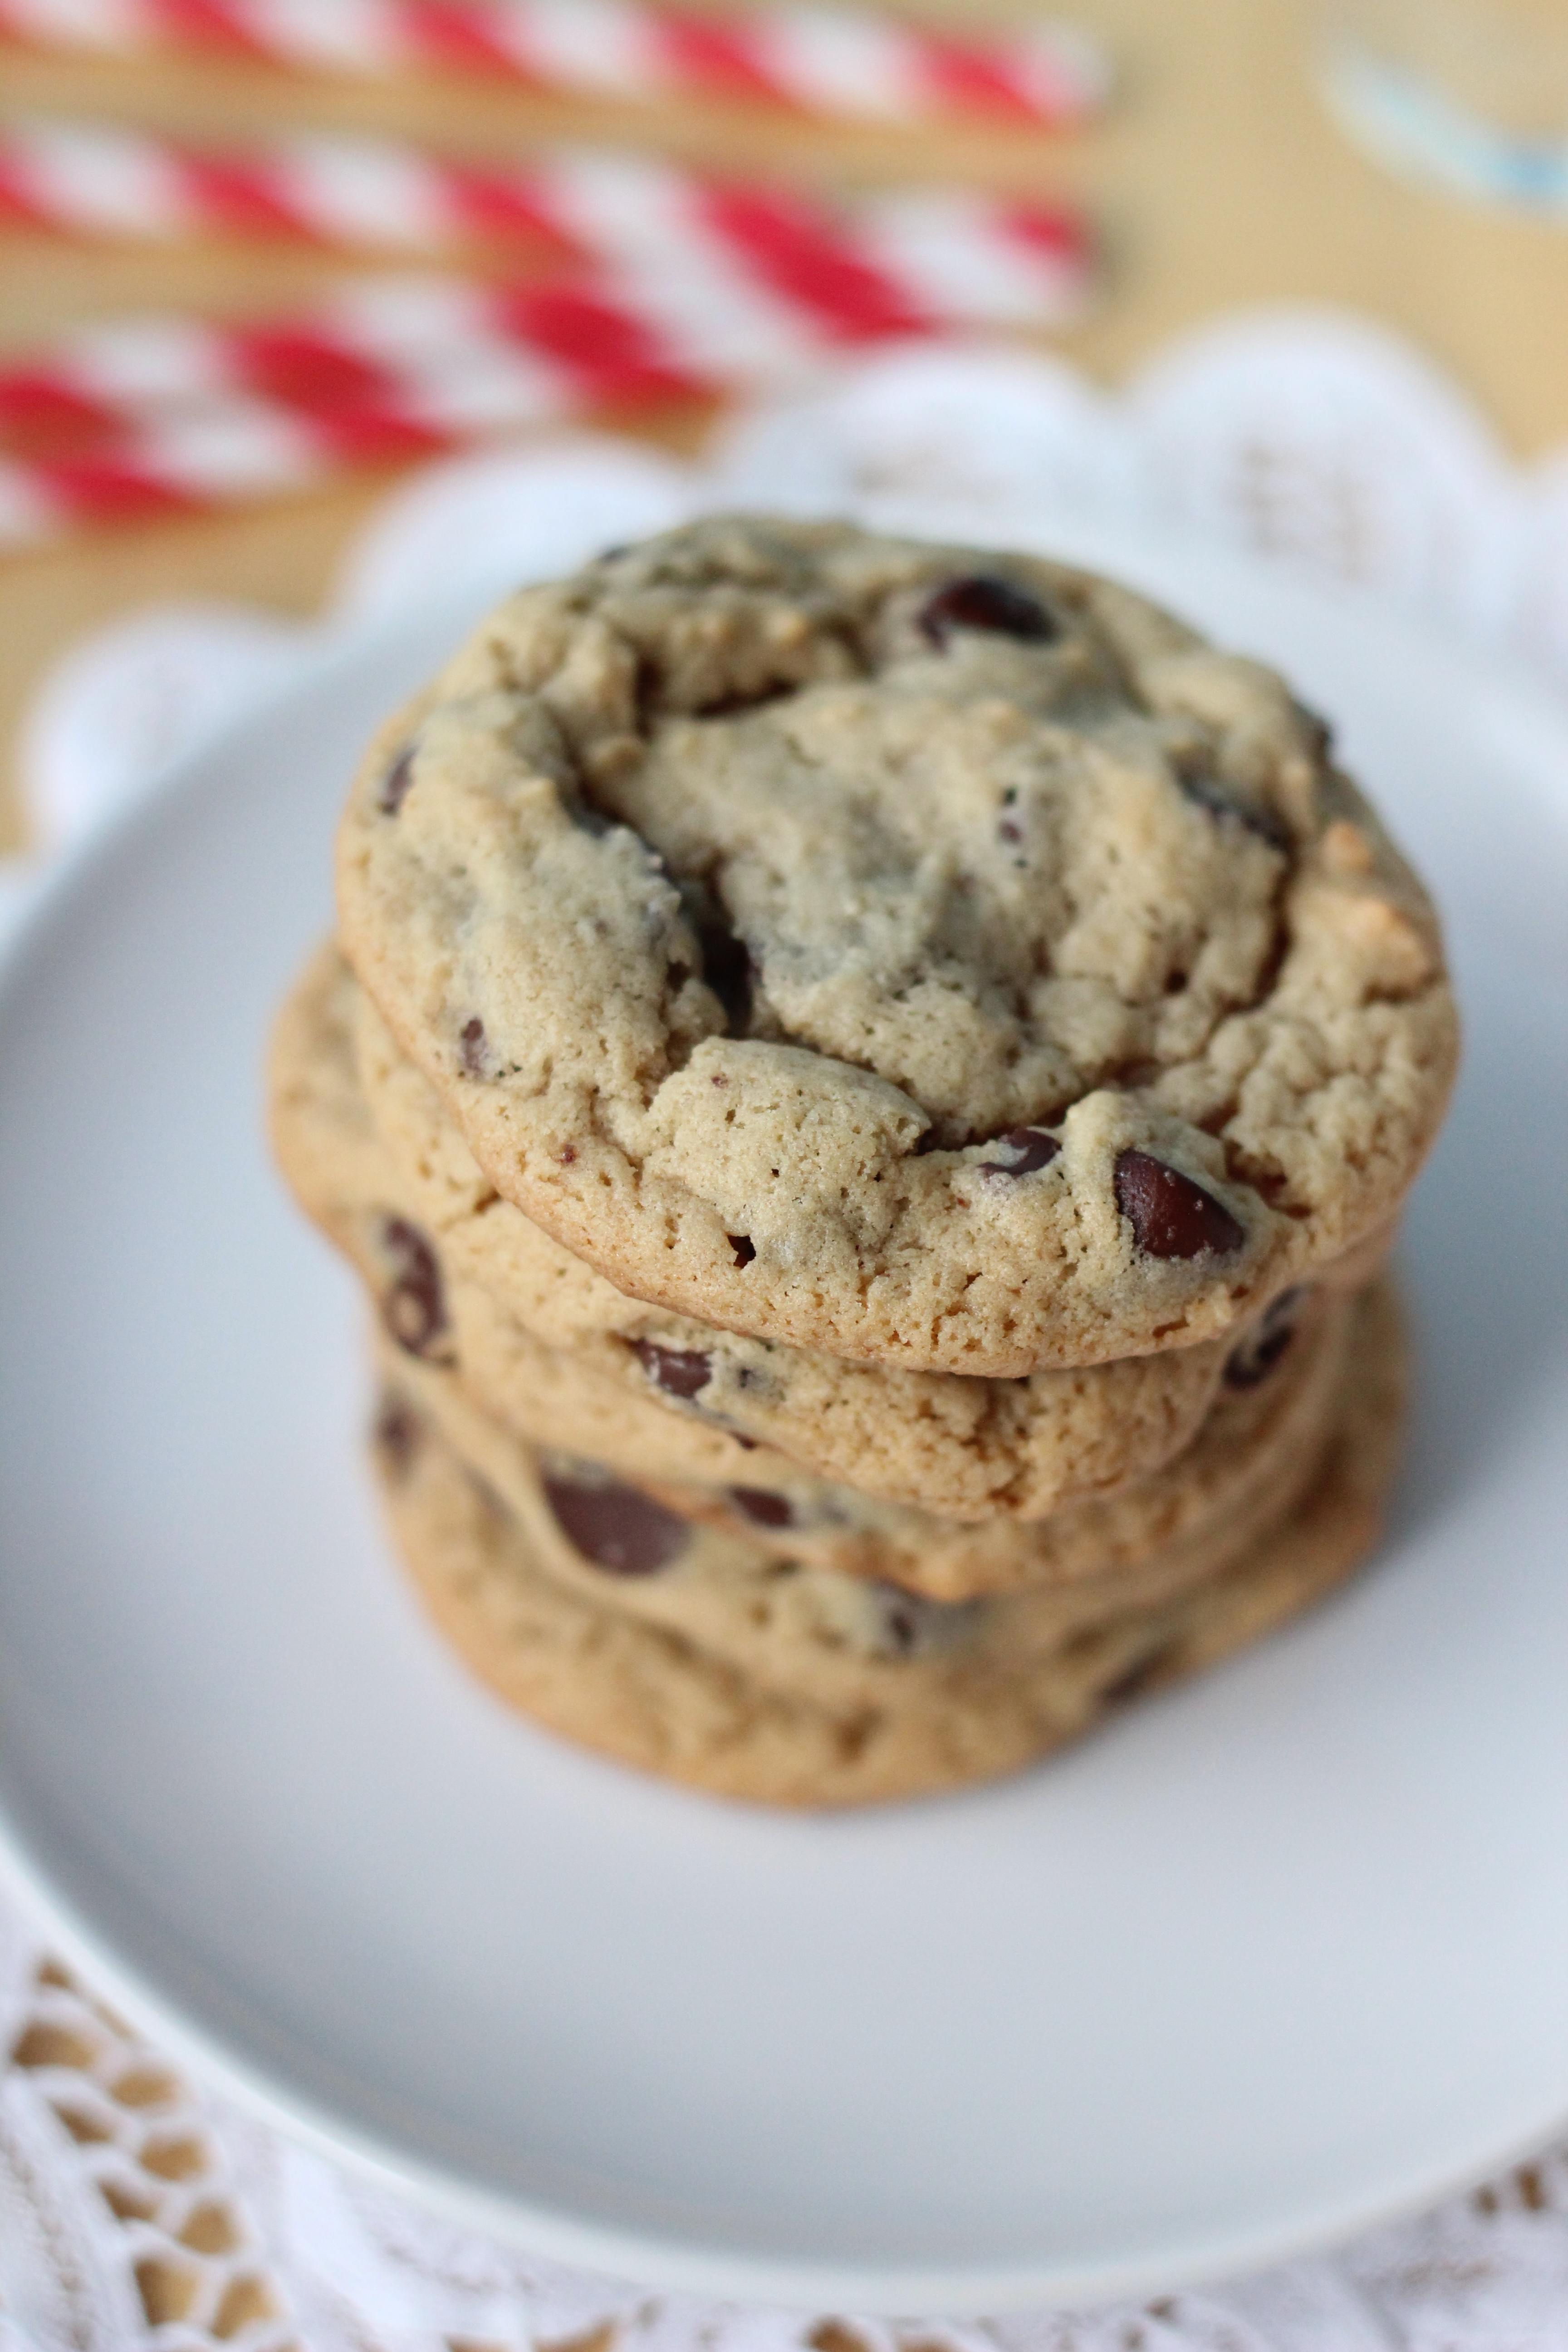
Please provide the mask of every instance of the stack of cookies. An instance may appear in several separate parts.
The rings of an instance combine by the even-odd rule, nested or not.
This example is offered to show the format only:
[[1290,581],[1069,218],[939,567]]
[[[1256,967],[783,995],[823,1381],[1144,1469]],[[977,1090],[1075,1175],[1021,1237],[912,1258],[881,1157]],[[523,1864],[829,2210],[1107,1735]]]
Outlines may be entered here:
[[1036,558],[894,540],[847,527],[739,519],[697,523],[510,599],[369,750],[340,839],[340,934],[303,975],[279,1024],[271,1078],[275,1142],[299,1201],[362,1274],[377,1308],[377,1465],[397,1543],[437,1625],[495,1689],[557,1731],[641,1767],[731,1795],[801,1804],[850,1803],[959,1785],[1019,1768],[1127,1703],[1251,1640],[1344,1577],[1373,1544],[1399,1433],[1401,1340],[1381,1261],[1447,1100],[1458,1034],[1434,915],[1420,887],[1282,681],[1109,582]]

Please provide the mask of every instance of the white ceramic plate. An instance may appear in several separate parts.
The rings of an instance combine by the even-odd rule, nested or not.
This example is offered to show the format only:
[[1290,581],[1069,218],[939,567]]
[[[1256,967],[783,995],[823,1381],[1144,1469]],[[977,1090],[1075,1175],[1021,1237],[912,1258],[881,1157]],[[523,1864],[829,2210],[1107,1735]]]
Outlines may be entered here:
[[262,1149],[258,1074],[267,1020],[295,961],[327,921],[330,825],[357,744],[467,620],[454,607],[336,653],[77,860],[28,927],[0,988],[0,1797],[10,1851],[77,1956],[161,2034],[289,2125],[549,2253],[652,2282],[820,2308],[963,2311],[1145,2290],[1250,2265],[1430,2198],[1544,2136],[1568,2116],[1568,722],[1548,698],[1449,646],[1226,561],[1094,541],[1086,547],[1237,640],[1281,659],[1325,709],[1447,903],[1469,1018],[1469,1062],[1452,1122],[1415,1206],[1407,1257],[1423,1349],[1419,1423],[1390,1539],[1375,1572],[1304,1624],[1037,1772],[991,1791],[842,1820],[770,1818],[647,1783],[552,1743],[483,1696],[426,1633],[378,1533],[360,1454],[362,1331],[350,1284],[286,1202]]

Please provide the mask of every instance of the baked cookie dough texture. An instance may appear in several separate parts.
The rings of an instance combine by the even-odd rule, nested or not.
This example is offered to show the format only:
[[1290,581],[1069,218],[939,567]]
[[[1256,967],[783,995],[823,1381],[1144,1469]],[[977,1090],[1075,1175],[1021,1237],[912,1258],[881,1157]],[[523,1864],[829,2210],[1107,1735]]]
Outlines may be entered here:
[[382,1404],[375,1456],[396,1540],[437,1622],[490,1685],[562,1734],[719,1793],[809,1805],[889,1799],[1016,1769],[1149,1688],[1245,1643],[1350,1571],[1372,1543],[1397,1442],[1403,1354],[1381,1263],[1451,1087],[1458,1031],[1436,918],[1419,883],[1285,683],[1113,583],[1034,557],[879,537],[847,526],[737,518],[697,523],[513,596],[376,737],[353,784],[339,838],[339,932],[302,975],[278,1025],[269,1085],[276,1150],[300,1205],[361,1273],[376,1306]]
[[943,1790],[1018,1769],[1153,1693],[1257,1640],[1341,1582],[1374,1543],[1394,1454],[1403,1398],[1398,1333],[1385,1291],[1360,1301],[1353,1367],[1308,1483],[1268,1528],[1225,1548],[1207,1566],[1107,1581],[1092,1605],[1062,1611],[1047,1591],[945,1608],[801,1567],[721,1556],[668,1530],[659,1569],[625,1580],[629,1606],[605,1605],[611,1579],[583,1568],[608,1540],[574,1518],[572,1486],[549,1467],[522,1464],[505,1492],[452,1444],[442,1424],[389,1392],[377,1429],[377,1465],[395,1537],[433,1619],[484,1683],[552,1729],[624,1761],[727,1796],[805,1806],[849,1804]]
[[611,557],[561,585],[515,596],[370,749],[342,828],[338,888],[345,948],[402,1047],[438,1091],[497,1192],[626,1291],[723,1327],[883,1365],[1004,1378],[1191,1345],[1325,1265],[1389,1218],[1431,1142],[1452,1075],[1456,1025],[1432,912],[1418,884],[1278,677],[1224,655],[1126,591],[1046,562],[876,538],[845,527],[710,522]]

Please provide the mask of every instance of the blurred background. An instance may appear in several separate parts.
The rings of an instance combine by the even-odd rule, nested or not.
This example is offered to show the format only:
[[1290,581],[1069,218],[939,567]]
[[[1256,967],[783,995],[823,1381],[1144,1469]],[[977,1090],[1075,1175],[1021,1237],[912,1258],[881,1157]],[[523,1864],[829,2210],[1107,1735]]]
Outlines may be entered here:
[[987,0],[841,13],[804,6],[654,13],[620,0],[0,0],[0,848],[22,845],[15,754],[19,714],[61,650],[108,618],[158,601],[216,598],[309,614],[391,480],[441,451],[587,420],[697,452],[727,405],[838,352],[914,338],[1006,342],[1054,352],[1102,387],[1125,386],[1185,334],[1301,303],[1394,331],[1444,375],[1507,463],[1541,468],[1568,435],[1568,8],[1552,0],[1065,0],[1060,16]]

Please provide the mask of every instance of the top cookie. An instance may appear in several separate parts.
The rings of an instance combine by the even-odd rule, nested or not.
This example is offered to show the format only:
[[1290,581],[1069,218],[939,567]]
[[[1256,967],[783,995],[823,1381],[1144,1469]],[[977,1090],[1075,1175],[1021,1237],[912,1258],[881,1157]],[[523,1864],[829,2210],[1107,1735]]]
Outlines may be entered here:
[[697,523],[510,599],[369,751],[343,818],[338,882],[346,949],[399,1040],[441,1093],[498,1191],[628,1293],[738,1330],[868,1360],[1000,1377],[1189,1344],[1215,1335],[1390,1219],[1434,1135],[1454,1071],[1457,1029],[1434,917],[1420,887],[1282,682],[1113,584],[1038,559],[877,537],[848,527],[738,519]]

